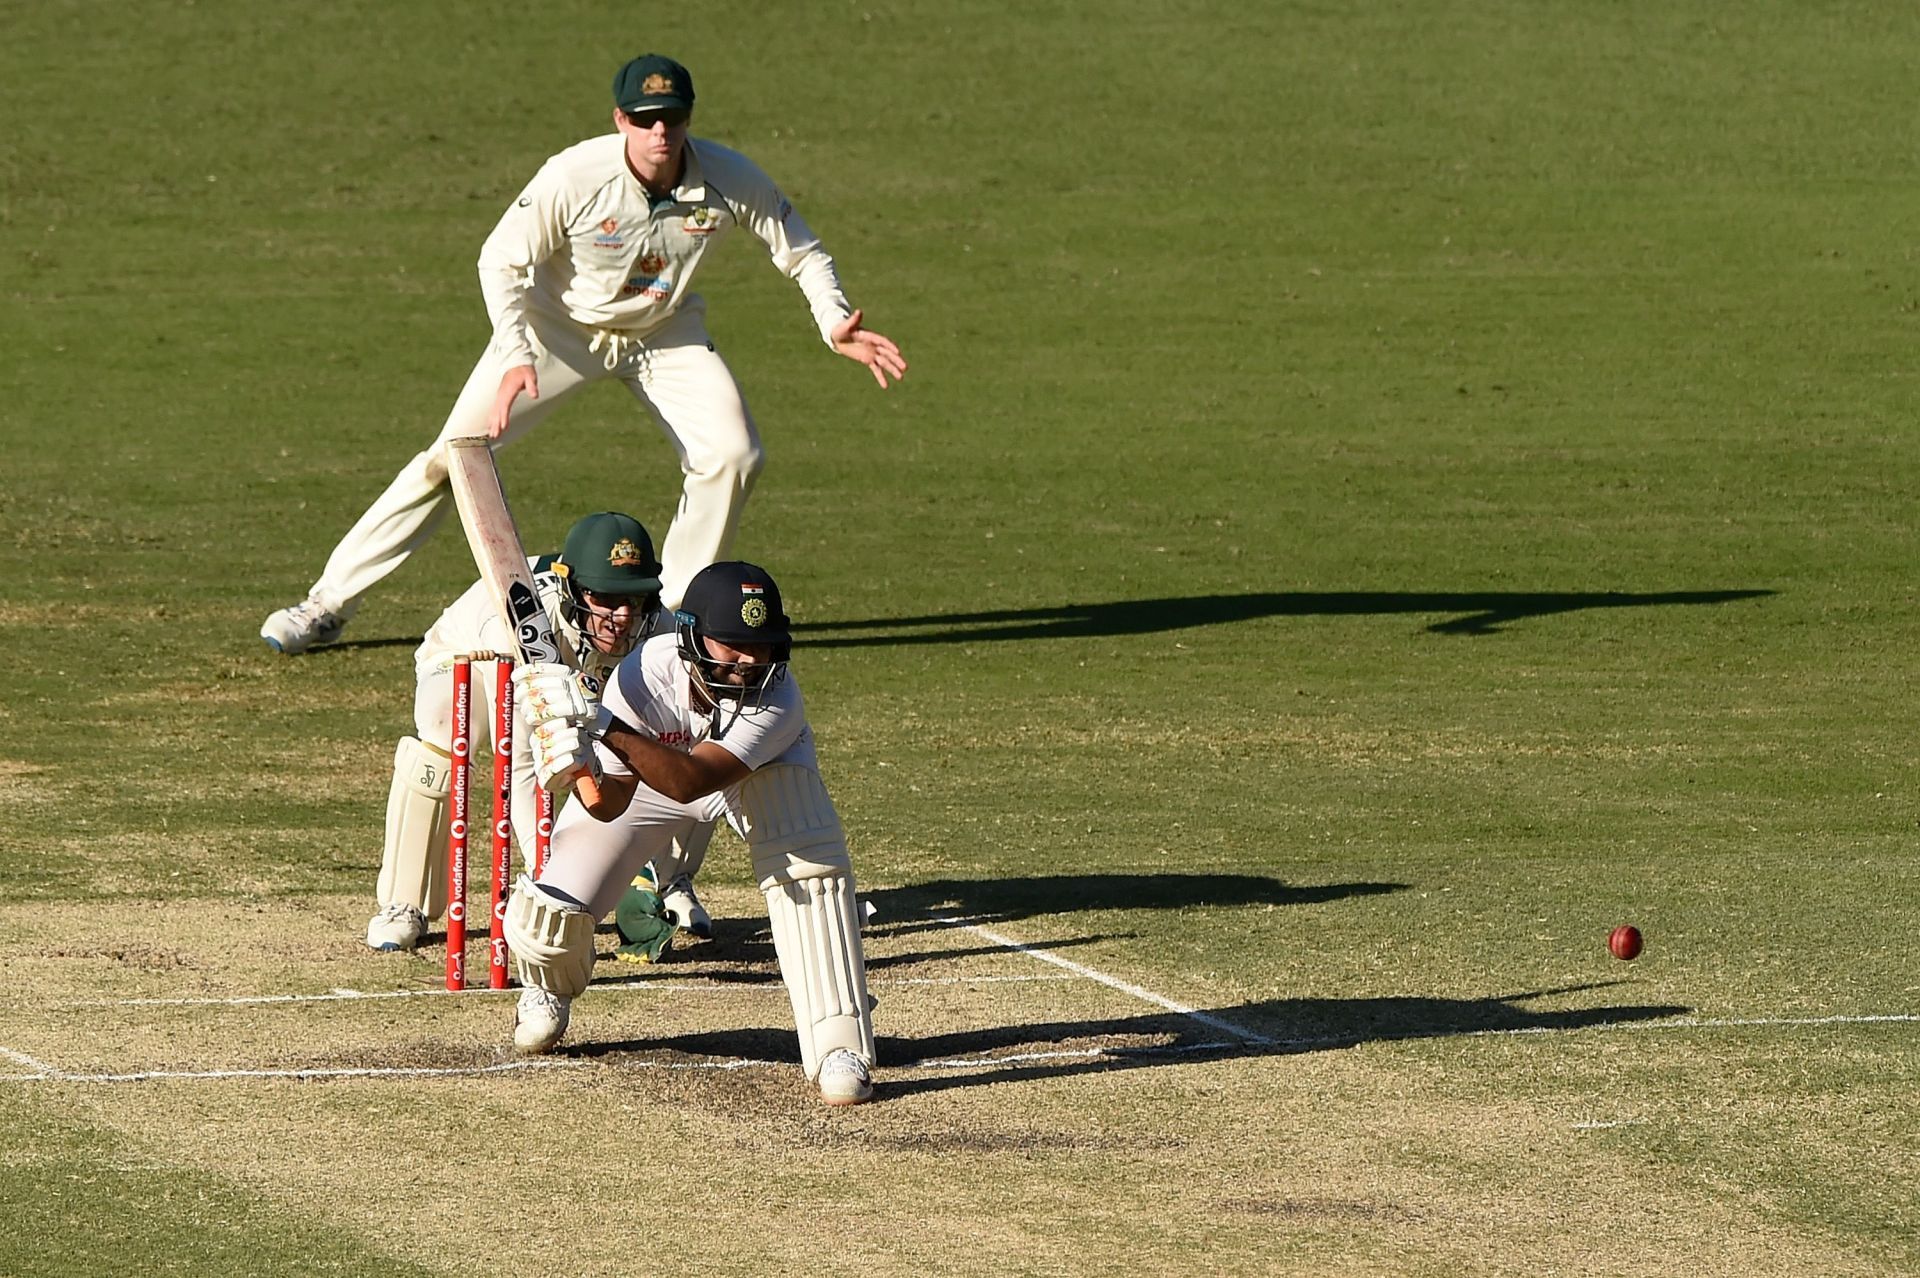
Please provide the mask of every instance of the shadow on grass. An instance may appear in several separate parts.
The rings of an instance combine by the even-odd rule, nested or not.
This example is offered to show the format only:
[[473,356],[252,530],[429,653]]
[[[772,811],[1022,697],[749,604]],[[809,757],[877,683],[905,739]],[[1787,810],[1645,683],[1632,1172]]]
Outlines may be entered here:
[[1292,885],[1275,878],[1240,874],[1097,874],[1030,876],[1006,879],[938,880],[896,888],[860,891],[876,910],[869,932],[892,936],[934,928],[949,929],[953,923],[986,924],[1095,910],[1176,909],[1203,906],[1303,905],[1406,890],[1406,884],[1369,882]]
[[882,1038],[877,1045],[884,1066],[940,1070],[930,1077],[887,1080],[887,1096],[905,1096],[965,1087],[1179,1063],[1190,1060],[1283,1056],[1350,1048],[1372,1042],[1511,1034],[1542,1034],[1639,1023],[1688,1013],[1691,1008],[1670,1004],[1631,1004],[1548,1011],[1532,1011],[1519,1004],[1567,991],[1536,991],[1467,999],[1415,997],[1277,999],[1188,1014],[1163,1012],[1109,1019],[1033,1023],[914,1038]]
[[329,654],[380,649],[403,646],[416,649],[424,640],[424,636],[395,636],[391,637],[345,640],[314,648],[301,655],[308,659],[325,656]]
[[[912,1038],[882,1035],[877,1038],[882,1100],[963,1088],[1213,1060],[1287,1056],[1352,1048],[1366,1043],[1512,1034],[1544,1034],[1635,1024],[1688,1013],[1686,1005],[1629,1004],[1546,1011],[1528,1010],[1524,1002],[1600,986],[1582,986],[1466,999],[1415,997],[1273,999],[1218,1009],[998,1026]],[[799,1064],[797,1044],[792,1032],[760,1028],[695,1033],[625,1041],[580,1044],[563,1049],[562,1055],[591,1058],[637,1053],[677,1052],[699,1057],[765,1060]],[[899,1077],[902,1070],[935,1071],[911,1078]]]
[[[1715,604],[1771,596],[1771,590],[1734,590],[1653,592],[1273,592],[1074,604],[1043,608],[803,623],[793,627],[808,648],[833,648],[1120,636],[1177,630],[1278,616],[1458,614],[1425,627],[1432,634],[1491,635],[1512,622],[1581,610]],[[918,634],[848,635],[840,632],[892,630],[930,628]]]

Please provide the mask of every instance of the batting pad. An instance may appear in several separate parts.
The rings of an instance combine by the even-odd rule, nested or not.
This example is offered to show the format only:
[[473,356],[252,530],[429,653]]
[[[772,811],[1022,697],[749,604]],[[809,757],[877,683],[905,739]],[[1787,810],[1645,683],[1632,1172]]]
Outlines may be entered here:
[[416,907],[429,919],[441,916],[446,906],[447,845],[450,833],[449,797],[452,765],[449,756],[409,735],[398,741],[387,810],[383,859],[376,891],[381,906],[404,904]]
[[873,1065],[875,1050],[853,876],[843,828],[818,774],[809,768],[774,763],[755,772],[740,785],[737,819],[752,854],[755,872],[766,898],[779,967],[792,1004],[806,1077],[817,1081],[821,1059],[839,1048],[849,1049]]
[[514,957],[522,986],[537,987],[568,998],[587,990],[596,957],[593,942],[595,919],[586,910],[554,900],[525,874],[518,878],[505,908],[504,933]]

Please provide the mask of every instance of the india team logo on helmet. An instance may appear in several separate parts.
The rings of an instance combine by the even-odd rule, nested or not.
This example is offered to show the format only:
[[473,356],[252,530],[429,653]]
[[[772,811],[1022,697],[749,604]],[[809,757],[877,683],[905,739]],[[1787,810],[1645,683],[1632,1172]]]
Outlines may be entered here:
[[[695,682],[705,691],[716,710],[723,701],[741,713],[753,713],[763,704],[771,689],[785,679],[792,645],[791,623],[782,605],[779,588],[767,570],[746,562],[732,561],[707,566],[691,580],[676,615],[679,652]],[[709,639],[728,646],[765,645],[765,657],[749,666],[721,658],[708,645]]]

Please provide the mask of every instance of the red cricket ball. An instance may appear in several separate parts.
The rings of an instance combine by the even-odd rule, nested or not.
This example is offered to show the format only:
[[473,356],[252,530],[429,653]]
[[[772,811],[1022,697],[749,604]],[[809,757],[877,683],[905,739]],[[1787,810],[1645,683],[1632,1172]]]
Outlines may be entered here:
[[1643,938],[1638,928],[1631,925],[1622,925],[1613,929],[1609,936],[1608,947],[1615,958],[1622,960],[1633,960],[1643,951]]

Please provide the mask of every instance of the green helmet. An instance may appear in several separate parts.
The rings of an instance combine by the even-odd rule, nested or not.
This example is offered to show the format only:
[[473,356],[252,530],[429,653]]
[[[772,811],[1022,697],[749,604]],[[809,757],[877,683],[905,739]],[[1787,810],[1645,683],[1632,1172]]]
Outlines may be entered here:
[[606,595],[643,597],[656,595],[661,587],[661,565],[655,556],[653,541],[642,524],[629,515],[608,511],[588,515],[577,522],[568,532],[561,554],[552,562],[551,569],[571,586]]

